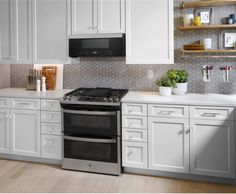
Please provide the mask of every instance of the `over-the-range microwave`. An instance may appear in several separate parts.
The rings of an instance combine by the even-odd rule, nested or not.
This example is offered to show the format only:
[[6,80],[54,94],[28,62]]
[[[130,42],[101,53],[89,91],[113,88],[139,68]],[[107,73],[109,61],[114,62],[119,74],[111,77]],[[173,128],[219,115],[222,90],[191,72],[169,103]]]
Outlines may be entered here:
[[114,34],[112,35],[89,35],[82,37],[83,36],[74,38],[75,37],[73,37],[69,39],[69,55],[71,58],[84,57],[119,57],[124,56],[126,55],[125,40],[125,34]]

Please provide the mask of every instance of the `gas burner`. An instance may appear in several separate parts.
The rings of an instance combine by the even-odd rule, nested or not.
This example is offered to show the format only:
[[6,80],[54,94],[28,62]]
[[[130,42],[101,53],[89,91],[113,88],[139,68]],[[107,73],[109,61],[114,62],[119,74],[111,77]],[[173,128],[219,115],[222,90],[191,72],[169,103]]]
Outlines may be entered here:
[[79,104],[88,104],[90,103],[99,105],[100,104],[114,104],[118,105],[120,103],[121,99],[128,91],[129,90],[124,89],[120,89],[102,88],[79,88],[65,95],[61,101],[61,104],[65,103],[68,104],[74,104],[72,103]]

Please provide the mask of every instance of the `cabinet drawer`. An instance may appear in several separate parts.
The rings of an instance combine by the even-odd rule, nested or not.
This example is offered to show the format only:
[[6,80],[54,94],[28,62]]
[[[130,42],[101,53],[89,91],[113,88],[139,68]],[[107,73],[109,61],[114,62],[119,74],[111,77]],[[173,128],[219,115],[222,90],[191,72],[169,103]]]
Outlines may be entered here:
[[141,168],[146,169],[147,167],[147,143],[129,142],[123,141],[122,144],[122,166],[127,167]]
[[41,111],[41,122],[54,123],[61,123],[61,112],[55,112]]
[[122,114],[125,115],[132,115],[143,116],[147,116],[147,104],[137,104],[127,103],[123,103],[122,106]]
[[27,99],[17,98],[13,98],[11,99],[10,100],[10,108],[17,109],[23,109],[36,110],[40,110],[40,100],[38,99]]
[[41,110],[54,111],[61,111],[61,109],[60,104],[58,100],[41,100]]
[[9,108],[9,98],[0,98],[0,108]]
[[147,129],[147,117],[130,116],[129,116],[122,116],[122,127],[125,128],[140,129]]
[[226,120],[234,120],[234,108],[224,107],[211,107],[197,106],[193,106],[191,107],[190,108],[190,117],[196,119],[208,119],[213,120],[217,119],[217,120],[221,119]]
[[175,118],[188,118],[189,116],[188,117],[189,110],[188,106],[179,106],[167,105],[163,105],[149,104],[148,107],[148,116],[152,116]]
[[41,134],[57,135],[61,135],[62,127],[61,129],[61,124],[49,123],[41,123]]
[[62,141],[61,136],[49,135],[41,135],[41,156],[42,158],[57,159],[61,160],[62,159],[61,150]]
[[123,128],[122,131],[122,140],[125,141],[140,142],[147,142],[147,130],[143,130],[131,129]]

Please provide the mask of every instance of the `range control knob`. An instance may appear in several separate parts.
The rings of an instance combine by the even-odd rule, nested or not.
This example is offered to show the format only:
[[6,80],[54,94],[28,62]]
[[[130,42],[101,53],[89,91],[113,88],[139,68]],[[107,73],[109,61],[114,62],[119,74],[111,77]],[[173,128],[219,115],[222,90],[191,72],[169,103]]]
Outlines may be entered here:
[[115,97],[114,100],[114,102],[119,102],[120,101],[119,97]]
[[106,97],[102,100],[104,100],[104,102],[108,102],[108,99]]
[[113,98],[109,98],[109,102],[113,102]]
[[71,101],[72,100],[72,96],[68,96],[67,99],[67,100]]
[[67,100],[67,96],[65,96],[64,95],[63,100]]

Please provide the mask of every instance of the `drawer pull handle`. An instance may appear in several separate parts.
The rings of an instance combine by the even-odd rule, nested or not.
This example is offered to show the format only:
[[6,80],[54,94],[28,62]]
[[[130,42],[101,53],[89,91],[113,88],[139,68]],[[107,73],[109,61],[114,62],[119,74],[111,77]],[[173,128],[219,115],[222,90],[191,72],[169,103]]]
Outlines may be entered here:
[[162,115],[170,115],[176,111],[160,111],[159,114]]
[[212,118],[217,116],[218,115],[220,114],[218,113],[205,113],[200,116],[207,117],[211,117]]
[[17,103],[21,106],[29,106],[31,104],[29,103],[25,103],[21,102],[23,103]]

